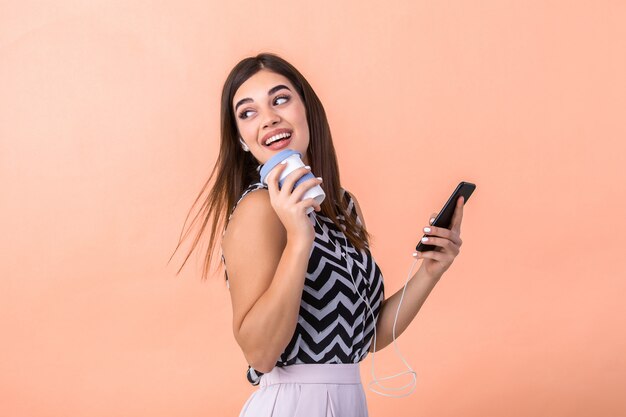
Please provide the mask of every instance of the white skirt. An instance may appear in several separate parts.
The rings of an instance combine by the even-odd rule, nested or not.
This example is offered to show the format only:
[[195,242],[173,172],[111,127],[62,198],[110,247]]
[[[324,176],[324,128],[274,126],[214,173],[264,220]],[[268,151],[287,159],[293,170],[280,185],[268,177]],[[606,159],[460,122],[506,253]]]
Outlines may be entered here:
[[260,382],[260,388],[252,394],[243,406],[240,417],[367,417],[368,413],[365,393],[361,382],[359,362],[345,364],[299,364],[273,368],[270,372],[262,375]]

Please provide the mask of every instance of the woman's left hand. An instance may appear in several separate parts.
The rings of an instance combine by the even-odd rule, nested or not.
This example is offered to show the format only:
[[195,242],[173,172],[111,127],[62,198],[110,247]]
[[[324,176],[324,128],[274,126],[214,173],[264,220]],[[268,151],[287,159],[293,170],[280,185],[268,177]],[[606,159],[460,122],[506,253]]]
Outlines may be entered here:
[[[438,280],[451,265],[457,255],[459,254],[462,243],[460,236],[460,231],[463,214],[464,199],[461,195],[458,200],[453,216],[450,229],[435,227],[429,224],[430,232],[424,230],[424,234],[429,238],[424,243],[436,246],[437,249],[423,252],[416,252],[413,258],[423,258],[423,262],[420,268],[422,270],[432,278]],[[437,212],[430,216],[432,221],[437,216]]]

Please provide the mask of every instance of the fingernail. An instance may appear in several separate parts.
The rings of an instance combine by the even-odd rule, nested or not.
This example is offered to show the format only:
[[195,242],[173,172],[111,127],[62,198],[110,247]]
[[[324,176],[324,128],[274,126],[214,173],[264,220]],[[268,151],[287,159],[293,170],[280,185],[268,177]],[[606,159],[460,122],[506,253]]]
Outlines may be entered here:
[[310,170],[312,168],[309,166],[305,166],[306,169]]
[[428,237],[423,237],[421,240],[423,241],[421,242],[425,242],[429,240]]
[[426,227],[422,230],[427,233],[431,231],[432,230],[428,227]]
[[413,255],[414,257],[418,257],[418,253],[416,252],[414,252]]
[[430,221],[431,225],[433,222],[434,224],[435,218],[431,218]]
[[288,161],[286,160],[284,160],[280,163],[284,165],[285,163],[286,165]]
[[323,177],[317,177],[318,180],[323,181],[322,178]]

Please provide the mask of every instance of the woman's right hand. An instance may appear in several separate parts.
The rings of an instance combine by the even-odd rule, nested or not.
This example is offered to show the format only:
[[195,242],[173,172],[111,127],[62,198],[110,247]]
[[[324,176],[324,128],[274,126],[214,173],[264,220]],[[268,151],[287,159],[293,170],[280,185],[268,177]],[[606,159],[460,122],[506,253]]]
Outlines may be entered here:
[[279,179],[287,164],[278,164],[268,175],[266,179],[270,196],[272,206],[286,230],[288,238],[301,239],[308,243],[312,243],[315,237],[315,231],[306,213],[307,207],[314,207],[315,211],[320,211],[321,207],[313,198],[305,199],[301,201],[302,197],[307,190],[322,183],[322,180],[315,178],[307,180],[301,183],[294,189],[294,185],[301,177],[310,172],[310,169],[303,167],[296,169],[287,175],[280,189],[279,188]]

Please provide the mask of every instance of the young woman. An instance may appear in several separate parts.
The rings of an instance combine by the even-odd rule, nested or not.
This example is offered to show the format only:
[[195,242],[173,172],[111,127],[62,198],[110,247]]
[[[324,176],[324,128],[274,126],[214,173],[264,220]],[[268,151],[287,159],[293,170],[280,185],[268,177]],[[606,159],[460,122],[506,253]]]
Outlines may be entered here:
[[[223,88],[221,102],[221,146],[218,161],[202,191],[217,172],[215,183],[204,205],[205,225],[213,213],[212,232],[203,272],[205,278],[221,215],[229,215],[222,228],[222,256],[233,309],[233,333],[248,363],[247,379],[254,385],[260,385],[243,407],[240,416],[368,416],[367,406],[358,365],[370,351],[379,350],[392,342],[392,329],[401,291],[385,300],[382,274],[369,249],[370,238],[356,197],[341,187],[337,160],[327,119],[321,102],[302,74],[285,60],[273,54],[264,53],[241,60],[229,73]],[[408,284],[396,328],[396,337],[406,329],[433,288],[459,252],[463,199],[459,198],[451,230],[432,227],[426,232],[438,250],[413,255],[424,259],[421,267]],[[259,170],[271,157],[284,149],[299,151],[306,167],[291,171],[280,188],[277,182],[285,165],[278,165],[270,171],[265,184],[260,182]],[[313,199],[301,200],[304,192],[317,185],[323,186],[326,196],[320,207]],[[309,170],[320,176],[293,186]],[[371,343],[376,328],[376,343]]]

